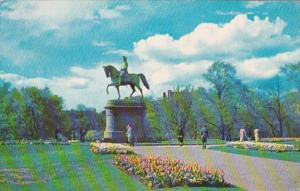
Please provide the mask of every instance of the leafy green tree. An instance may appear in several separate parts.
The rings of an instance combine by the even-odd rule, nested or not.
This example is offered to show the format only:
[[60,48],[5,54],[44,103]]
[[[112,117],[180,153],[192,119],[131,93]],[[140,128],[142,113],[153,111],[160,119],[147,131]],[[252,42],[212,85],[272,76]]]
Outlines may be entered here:
[[213,88],[212,97],[211,101],[217,106],[219,114],[220,120],[219,125],[220,129],[220,133],[223,140],[225,137],[226,132],[228,133],[232,133],[233,125],[233,118],[231,115],[230,109],[228,103],[232,97],[231,92],[232,94],[231,90],[233,86],[233,82],[236,82],[235,75],[236,72],[233,66],[220,61],[216,61],[208,70],[207,73],[203,74],[204,78],[209,82],[212,84]]
[[79,119],[80,125],[80,141],[84,142],[84,138],[87,131],[91,129],[90,127],[90,123],[88,118],[86,114],[86,112],[87,108],[83,105],[81,104],[77,106],[78,113],[77,114],[77,118]]
[[192,136],[192,138],[196,139],[197,137],[198,131],[196,117],[193,110],[192,109],[193,100],[192,93],[193,89],[189,87],[186,87],[183,91],[182,89],[181,91],[179,87],[177,87],[173,94],[172,100],[175,108],[175,111],[177,111],[178,126],[180,126],[185,129],[186,133],[190,133]]
[[9,97],[11,93],[12,89],[11,85],[10,83],[2,82],[0,88],[0,139],[4,140],[9,139],[13,139],[14,137],[10,127],[11,123],[11,115],[12,113],[10,111],[10,101]]
[[295,83],[295,84],[298,89],[299,94],[300,92],[300,62],[296,63],[298,64],[292,64],[286,65],[281,68],[281,71],[287,76],[290,81]]
[[170,128],[168,135],[169,133],[173,136],[171,137],[175,137],[177,136],[178,126],[178,122],[176,114],[173,108],[171,103],[169,102],[168,98],[164,98],[160,100],[160,105],[162,109],[163,113],[161,113],[161,117],[164,118],[166,118],[168,122],[168,125]]
[[161,139],[163,138],[162,135],[163,134],[161,124],[160,117],[158,113],[155,108],[155,104],[153,100],[150,100],[146,98],[144,98],[145,103],[147,110],[147,111],[146,115],[151,127],[150,129],[152,130],[151,134],[156,138]]
[[199,87],[199,89],[192,92],[193,99],[196,105],[200,112],[201,116],[201,117],[197,123],[201,128],[204,124],[207,124],[207,126],[209,133],[211,137],[216,137],[218,136],[218,132],[219,127],[214,116],[214,112],[211,110],[209,105],[208,105],[206,100],[204,94],[206,94],[206,90],[204,88],[200,89]]

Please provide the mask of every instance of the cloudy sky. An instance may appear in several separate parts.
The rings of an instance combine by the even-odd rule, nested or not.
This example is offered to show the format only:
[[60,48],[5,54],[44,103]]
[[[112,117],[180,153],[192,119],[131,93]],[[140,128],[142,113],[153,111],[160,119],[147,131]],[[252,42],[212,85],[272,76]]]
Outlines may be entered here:
[[[17,87],[30,86],[36,86],[41,88],[48,86],[54,93],[64,97],[66,108],[74,108],[78,104],[82,104],[102,110],[106,100],[116,98],[116,90],[111,87],[109,96],[105,92],[105,87],[111,81],[106,78],[102,66],[111,64],[118,68],[122,65],[121,55],[128,56],[129,66],[128,71],[134,73],[144,73],[150,85],[150,91],[143,88],[146,95],[157,97],[163,95],[161,93],[178,85],[209,86],[201,77],[215,60],[223,60],[235,66],[239,78],[246,82],[271,78],[278,73],[280,67],[286,64],[295,63],[300,60],[300,4],[295,1],[285,2],[232,1],[228,2],[216,1],[208,2],[200,1],[106,1],[12,1],[0,0],[0,78],[13,84]],[[121,91],[122,97],[129,95],[130,88],[122,87]]]

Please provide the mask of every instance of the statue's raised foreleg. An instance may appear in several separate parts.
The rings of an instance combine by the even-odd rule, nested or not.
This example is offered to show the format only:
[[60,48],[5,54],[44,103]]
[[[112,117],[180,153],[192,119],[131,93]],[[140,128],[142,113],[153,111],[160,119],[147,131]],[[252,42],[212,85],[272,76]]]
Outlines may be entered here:
[[106,89],[106,93],[109,94],[108,89],[110,86],[114,86],[114,84],[108,84]]

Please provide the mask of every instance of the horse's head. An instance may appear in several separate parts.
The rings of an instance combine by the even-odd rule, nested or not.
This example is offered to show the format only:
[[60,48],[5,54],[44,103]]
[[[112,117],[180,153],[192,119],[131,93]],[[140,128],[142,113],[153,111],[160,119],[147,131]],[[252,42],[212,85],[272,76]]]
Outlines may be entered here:
[[110,71],[108,66],[103,66],[105,73],[107,78],[110,77]]

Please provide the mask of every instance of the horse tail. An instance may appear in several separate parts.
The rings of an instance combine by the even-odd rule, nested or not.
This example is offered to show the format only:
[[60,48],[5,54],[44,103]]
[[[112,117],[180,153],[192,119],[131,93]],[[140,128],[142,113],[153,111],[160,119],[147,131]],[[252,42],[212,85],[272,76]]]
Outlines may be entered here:
[[144,74],[140,73],[139,76],[144,85],[147,89],[150,89],[149,85]]

